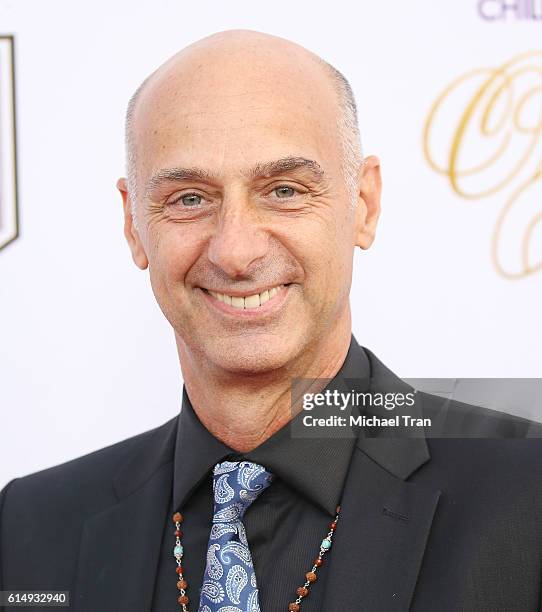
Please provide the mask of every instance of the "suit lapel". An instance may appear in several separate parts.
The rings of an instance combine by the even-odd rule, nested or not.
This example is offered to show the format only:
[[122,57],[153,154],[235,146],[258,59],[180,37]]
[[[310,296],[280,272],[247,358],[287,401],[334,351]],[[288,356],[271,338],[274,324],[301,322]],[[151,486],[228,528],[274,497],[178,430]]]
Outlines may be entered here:
[[385,470],[366,454],[356,448],[341,503],[341,514],[334,538],[327,571],[327,582],[325,600],[322,610],[329,612],[350,611],[391,612],[408,611],[440,492],[404,482]]
[[173,452],[177,421],[177,416],[143,439],[137,450],[121,468],[114,480],[114,488],[119,502],[87,520],[83,529],[75,594],[75,612],[88,612],[105,611],[126,612],[136,610],[143,612],[151,609],[154,586],[163,532],[172,492],[173,464]]
[[[431,458],[423,432],[401,427],[370,432],[362,429],[352,459],[341,502],[341,513],[328,562],[325,600],[322,609],[328,612],[367,612],[406,612],[409,608],[440,494],[439,489],[430,489],[406,480]],[[371,391],[408,391],[408,387],[379,362],[371,352],[367,351],[371,365]],[[419,403],[403,412],[412,416],[421,416]],[[378,416],[391,417],[390,413],[384,410]]]

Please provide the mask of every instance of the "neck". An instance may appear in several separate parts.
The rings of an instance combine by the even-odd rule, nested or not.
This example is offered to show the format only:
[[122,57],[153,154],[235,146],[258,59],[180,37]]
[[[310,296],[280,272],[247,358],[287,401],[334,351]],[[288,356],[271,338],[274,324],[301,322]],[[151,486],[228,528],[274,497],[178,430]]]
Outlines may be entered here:
[[218,371],[216,365],[208,362],[190,348],[176,334],[176,339],[185,386],[193,408],[202,424],[218,439],[238,452],[247,452],[255,448],[288,423],[300,408],[293,409],[291,399],[292,378],[329,379],[335,376],[343,364],[350,345],[351,333],[351,321],[349,316],[323,338],[303,352],[295,361],[273,371],[254,374],[242,374]]

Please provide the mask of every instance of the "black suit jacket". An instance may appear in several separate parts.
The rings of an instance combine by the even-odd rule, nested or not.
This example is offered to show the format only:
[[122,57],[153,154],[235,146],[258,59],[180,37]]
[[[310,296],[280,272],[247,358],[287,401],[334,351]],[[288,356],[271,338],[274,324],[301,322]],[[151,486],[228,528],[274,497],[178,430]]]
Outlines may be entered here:
[[[533,612],[541,610],[542,540],[542,443],[540,425],[508,415],[454,403],[444,406],[441,399],[426,395],[416,405],[420,416],[429,416],[445,426],[446,434],[460,437],[434,439],[399,428],[373,432],[373,438],[360,432],[343,493],[341,516],[328,562],[326,592],[322,607],[325,612]],[[174,447],[177,417],[157,428],[69,462],[10,482],[1,493],[0,588],[26,590],[69,590],[76,612],[144,612],[150,610],[160,547],[171,491]],[[404,385],[368,350],[374,388]]]

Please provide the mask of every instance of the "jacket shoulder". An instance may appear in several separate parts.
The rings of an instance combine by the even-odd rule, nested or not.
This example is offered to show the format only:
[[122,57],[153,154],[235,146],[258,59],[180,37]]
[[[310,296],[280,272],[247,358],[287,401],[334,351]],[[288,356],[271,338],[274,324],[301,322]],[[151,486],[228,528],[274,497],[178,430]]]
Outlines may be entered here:
[[422,392],[418,394],[420,398],[424,416],[431,418],[432,425],[430,437],[454,437],[477,438],[542,438],[542,423],[537,421],[492,409],[448,399]]
[[113,487],[113,480],[118,470],[128,459],[153,441],[164,429],[168,429],[175,418],[164,424],[81,456],[42,470],[11,480],[0,493],[0,511],[3,505],[5,511],[16,512],[18,507],[30,508],[39,506],[44,511],[51,505],[51,510],[61,504],[66,508],[79,509],[83,503],[89,511],[98,504],[105,505],[115,502],[116,498]]
[[[12,588],[52,588],[38,585],[71,584],[74,580],[80,542],[86,521],[93,516],[98,515],[119,503],[121,496],[119,492],[119,478],[136,472],[141,479],[149,476],[171,456],[171,445],[175,438],[177,416],[163,425],[63,463],[13,480],[0,492],[0,580]],[[39,574],[39,582],[28,582],[28,560],[36,549],[43,551],[44,567]]]
[[[526,418],[488,408],[470,404],[420,391],[416,391],[416,410],[408,416],[414,416],[414,412],[421,412],[420,416],[431,418],[431,426],[426,432],[427,437],[484,438],[542,438],[542,423]],[[371,381],[374,388],[389,391],[413,392],[414,388],[388,368],[372,351],[365,347],[359,347],[367,356],[369,360]]]

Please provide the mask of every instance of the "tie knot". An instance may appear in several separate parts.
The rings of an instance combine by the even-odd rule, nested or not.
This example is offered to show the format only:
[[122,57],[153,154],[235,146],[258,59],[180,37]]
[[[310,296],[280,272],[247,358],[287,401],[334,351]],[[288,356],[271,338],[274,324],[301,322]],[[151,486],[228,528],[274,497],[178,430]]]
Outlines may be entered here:
[[213,472],[213,488],[215,507],[215,522],[222,513],[221,520],[227,521],[240,519],[251,504],[271,483],[274,476],[261,465],[247,461],[236,462],[225,461],[215,465]]

